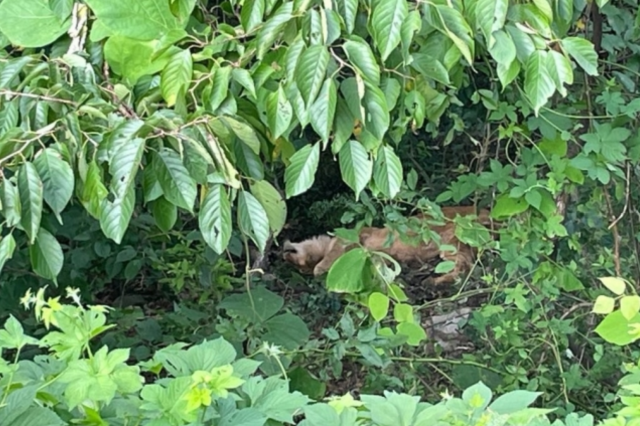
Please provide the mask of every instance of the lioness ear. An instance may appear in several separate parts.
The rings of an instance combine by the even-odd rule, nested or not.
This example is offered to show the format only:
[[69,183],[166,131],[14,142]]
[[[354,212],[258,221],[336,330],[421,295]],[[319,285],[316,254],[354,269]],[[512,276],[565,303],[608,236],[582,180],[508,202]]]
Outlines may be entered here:
[[286,253],[291,252],[296,253],[297,251],[294,245],[288,240],[286,240],[283,245],[283,251]]

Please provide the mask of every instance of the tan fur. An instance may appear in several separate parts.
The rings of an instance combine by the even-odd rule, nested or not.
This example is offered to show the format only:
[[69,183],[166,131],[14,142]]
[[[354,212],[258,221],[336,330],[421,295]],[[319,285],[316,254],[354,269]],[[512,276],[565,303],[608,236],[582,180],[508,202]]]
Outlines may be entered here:
[[[461,274],[470,270],[475,260],[477,254],[475,249],[459,241],[455,235],[455,224],[449,220],[441,226],[430,225],[430,229],[440,235],[440,244],[452,245],[458,250],[454,253],[440,250],[437,242],[421,243],[415,246],[402,241],[396,231],[392,243],[389,247],[385,247],[390,229],[384,228],[363,228],[360,232],[360,245],[369,250],[384,252],[402,264],[419,267],[423,264],[438,257],[455,262],[455,266],[452,271],[432,279],[434,284],[452,282]],[[357,244],[346,245],[336,238],[327,236],[319,236],[297,243],[285,242],[283,256],[285,261],[293,265],[302,273],[318,276],[327,272],[335,261],[339,257],[346,251],[352,249]],[[457,216],[478,215],[478,222],[484,225],[492,224],[488,210],[477,211],[474,206],[457,206],[455,207],[443,207],[442,211],[446,219],[453,219]],[[422,214],[417,219],[425,218]]]

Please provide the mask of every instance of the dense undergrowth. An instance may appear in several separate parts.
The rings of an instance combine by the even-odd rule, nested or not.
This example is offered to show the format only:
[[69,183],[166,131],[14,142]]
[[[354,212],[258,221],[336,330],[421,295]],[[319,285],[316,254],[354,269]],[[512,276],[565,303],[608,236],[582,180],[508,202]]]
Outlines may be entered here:
[[[640,17],[637,1],[467,0],[414,2],[405,0],[137,0],[0,0],[0,324],[0,426],[84,424],[89,425],[414,425],[635,425],[640,421],[638,327],[640,319],[637,187],[640,138],[637,127]],[[481,252],[473,271],[453,286],[427,286],[430,276],[452,269],[450,261],[437,262],[425,270],[396,269],[380,264],[376,254],[365,251],[336,265],[335,279],[303,277],[281,261],[281,243],[337,230],[343,237],[364,224],[405,230],[409,214],[470,203],[489,208],[504,224],[493,240],[484,228],[457,218],[457,236]]]

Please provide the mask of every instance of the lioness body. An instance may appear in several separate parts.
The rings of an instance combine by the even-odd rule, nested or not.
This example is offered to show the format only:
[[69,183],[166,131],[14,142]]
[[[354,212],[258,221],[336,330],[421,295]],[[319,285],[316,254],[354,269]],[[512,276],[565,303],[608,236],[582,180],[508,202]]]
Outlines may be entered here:
[[[437,284],[454,281],[458,275],[469,270],[473,264],[476,256],[475,249],[459,241],[455,234],[455,223],[448,221],[442,225],[433,225],[429,228],[440,236],[440,244],[453,246],[457,249],[455,253],[450,251],[441,251],[437,242],[432,240],[427,243],[422,242],[416,245],[404,242],[395,230],[391,245],[387,246],[390,230],[386,228],[365,227],[359,232],[360,244],[368,250],[384,252],[400,263],[410,266],[414,265],[419,266],[438,257],[444,260],[452,260],[455,264],[454,269],[448,273],[434,278],[432,283]],[[326,236],[319,236],[298,243],[284,242],[284,259],[295,266],[300,272],[317,276],[324,274],[344,252],[358,246],[354,244],[345,245],[338,238]],[[453,219],[458,216],[478,215],[478,220],[482,225],[490,224],[489,211],[485,210],[478,211],[472,206],[458,206],[456,207],[443,207],[442,211],[445,219]],[[416,216],[419,220],[424,216]]]

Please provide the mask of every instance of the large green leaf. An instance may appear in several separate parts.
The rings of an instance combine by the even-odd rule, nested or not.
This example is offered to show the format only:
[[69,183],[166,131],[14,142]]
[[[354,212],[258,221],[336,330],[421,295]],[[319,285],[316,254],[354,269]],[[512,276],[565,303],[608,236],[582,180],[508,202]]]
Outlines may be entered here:
[[241,9],[240,20],[245,32],[249,33],[259,25],[263,22],[263,18],[265,11],[265,6],[266,0],[246,0],[243,5]]
[[30,48],[42,47],[55,41],[68,30],[71,24],[70,16],[68,15],[61,19],[50,7],[48,0],[5,0],[0,3],[0,32],[6,36],[13,45]]
[[552,79],[554,81],[556,90],[563,96],[567,96],[567,91],[564,85],[567,84],[569,85],[573,84],[573,72],[570,61],[561,53],[557,52],[554,50],[549,50],[547,58],[547,68]]
[[382,146],[378,152],[373,171],[374,181],[377,187],[383,194],[389,198],[394,198],[400,190],[403,176],[403,169],[400,160],[391,147],[387,146]]
[[61,223],[60,215],[70,200],[73,194],[74,184],[74,177],[72,169],[67,162],[63,161],[59,153],[51,148],[47,148],[34,160],[34,164],[42,180],[44,200],[56,215]]
[[428,15],[425,16],[431,24],[440,31],[452,40],[455,45],[469,64],[473,64],[475,48],[474,41],[471,35],[473,32],[461,13],[453,7],[443,4],[431,5],[427,6]]
[[108,195],[108,191],[102,180],[100,168],[94,160],[89,165],[87,170],[86,177],[80,196],[80,199],[84,206],[91,216],[97,219],[100,219],[102,208],[102,202]]
[[0,201],[2,208],[0,211],[5,219],[5,225],[8,227],[13,227],[20,223],[21,217],[21,209],[20,198],[18,189],[12,181],[8,179],[5,179],[0,186]]
[[238,223],[241,231],[252,239],[257,246],[260,252],[264,252],[269,235],[269,220],[266,211],[260,203],[250,192],[240,191],[238,198]]
[[491,50],[494,46],[493,45],[501,42],[498,40],[494,39],[493,35],[496,31],[501,30],[505,23],[509,4],[509,0],[478,0],[476,4],[476,20],[482,31],[488,48]]
[[295,77],[297,86],[301,93],[306,105],[310,106],[316,98],[325,79],[328,64],[330,55],[326,47],[321,45],[316,45],[308,48],[301,53],[296,69],[296,73]]
[[598,57],[593,45],[589,40],[579,37],[567,37],[561,41],[562,47],[583,69],[588,74],[594,76],[598,75]]
[[165,50],[160,55],[156,50],[158,47],[158,41],[144,41],[117,35],[109,38],[105,44],[104,49],[104,55],[114,73],[124,77],[129,83],[133,84],[137,82],[140,77],[153,74],[162,70],[170,60],[172,55],[180,50],[176,46]]
[[222,104],[228,95],[228,90],[231,78],[231,74],[232,68],[229,66],[224,66],[220,67],[216,65],[212,71],[213,73],[213,81],[210,86],[210,90],[211,90],[208,102],[208,109],[214,114]]
[[389,110],[386,101],[386,97],[380,88],[365,82],[365,95],[363,100],[363,104],[366,115],[365,127],[378,141],[382,141],[386,132],[389,128],[390,122]]
[[427,54],[418,52],[411,55],[412,58],[411,67],[418,71],[425,77],[429,79],[432,79],[442,84],[446,85],[450,84],[449,74],[445,66],[436,58]]
[[165,197],[162,196],[153,201],[152,209],[152,213],[156,223],[163,232],[167,232],[173,228],[177,220],[177,207],[172,203],[168,201]]
[[290,163],[285,171],[285,177],[286,197],[290,198],[305,192],[311,187],[314,181],[319,161],[320,149],[319,143],[312,145],[307,145],[295,153],[290,159]]
[[152,166],[155,172],[166,199],[175,205],[193,213],[193,207],[197,193],[197,187],[195,182],[184,165],[179,155],[176,151],[166,148],[162,148],[158,153],[153,155]]
[[270,49],[274,42],[282,35],[282,31],[285,26],[292,18],[293,2],[284,2],[271,17],[268,18],[262,27],[256,38],[258,44],[257,57],[260,61],[264,56],[268,49]]
[[182,50],[172,55],[169,61],[164,68],[161,75],[161,88],[162,94],[168,106],[170,107],[176,104],[178,96],[185,96],[187,90],[190,84],[192,75],[192,57],[189,50]]
[[342,96],[338,96],[337,103],[336,113],[334,121],[334,133],[331,147],[333,154],[338,154],[342,147],[352,135],[355,123],[355,119],[346,102]]
[[309,109],[311,126],[321,138],[325,145],[328,143],[331,131],[333,128],[334,118],[336,110],[337,96],[337,89],[333,79],[329,78],[325,80],[318,96]]
[[328,290],[333,292],[354,294],[364,288],[364,281],[363,276],[366,272],[365,269],[370,265],[369,254],[363,249],[358,247],[347,252],[337,259],[330,269],[326,281]]
[[16,245],[15,240],[12,234],[8,234],[0,240],[0,275],[7,260],[11,259],[13,255]]
[[144,139],[140,138],[136,138],[123,144],[116,150],[109,165],[109,171],[111,175],[111,180],[110,187],[116,198],[122,198],[133,186],[138,169],[139,169],[145,145]]
[[356,200],[369,182],[372,176],[373,164],[362,144],[356,141],[350,140],[341,149],[339,155],[339,161],[342,177],[345,182],[356,194]]
[[359,38],[355,38],[344,42],[343,47],[350,62],[359,72],[363,79],[378,87],[380,83],[380,69],[376,61],[376,59],[368,43]]
[[117,244],[120,244],[130,222],[133,212],[135,204],[135,192],[132,187],[123,196],[112,201],[105,199],[102,202],[100,208],[100,223],[103,233]]
[[263,207],[269,220],[270,229],[274,236],[277,236],[284,227],[287,215],[287,207],[285,202],[280,194],[269,182],[262,180],[251,183],[250,188],[251,192]]
[[134,39],[145,41],[159,39],[166,34],[175,33],[186,35],[178,18],[174,16],[166,0],[137,0],[133,3],[129,0],[87,0],[86,2],[95,14],[102,26],[109,30],[110,35],[119,35]]
[[34,242],[29,248],[30,259],[32,267],[35,273],[44,278],[49,279],[57,283],[56,279],[62,268],[64,260],[62,248],[56,238],[44,228],[39,228],[37,236]]
[[335,0],[340,17],[342,18],[345,24],[346,31],[349,35],[354,31],[356,22],[356,18],[358,10],[358,0]]
[[222,254],[227,248],[231,235],[232,231],[231,208],[228,196],[221,184],[215,184],[209,188],[207,193],[200,207],[200,211],[198,217],[200,230],[206,243],[218,254]]
[[264,166],[262,161],[258,155],[246,144],[240,140],[236,139],[233,144],[233,148],[236,160],[236,166],[245,174],[253,179],[260,180],[264,179]]
[[237,119],[225,116],[219,119],[241,140],[257,155],[259,154],[260,150],[260,141],[255,131],[252,127],[245,123]]
[[21,208],[21,217],[20,224],[28,236],[30,244],[34,243],[40,227],[43,205],[43,184],[35,166],[31,162],[26,162],[20,168],[18,174],[18,189]]
[[382,61],[386,61],[389,56],[399,44],[401,40],[401,27],[405,19],[408,15],[408,4],[406,0],[380,0],[374,3],[375,5],[371,18],[371,23],[372,35],[376,46],[380,52]]
[[509,66],[515,59],[517,53],[515,44],[509,33],[503,30],[499,30],[492,34],[495,39],[495,42],[493,46],[489,51],[491,55],[496,62],[505,66]]
[[273,139],[276,139],[285,133],[289,127],[293,118],[293,110],[291,105],[287,98],[282,86],[278,86],[278,90],[269,94],[266,101],[267,113],[267,121],[272,134]]
[[525,80],[524,89],[527,96],[532,104],[533,108],[536,113],[546,104],[548,100],[553,94],[555,90],[555,85],[553,80],[549,74],[547,57],[548,53],[544,51],[537,50],[530,55],[525,67]]

